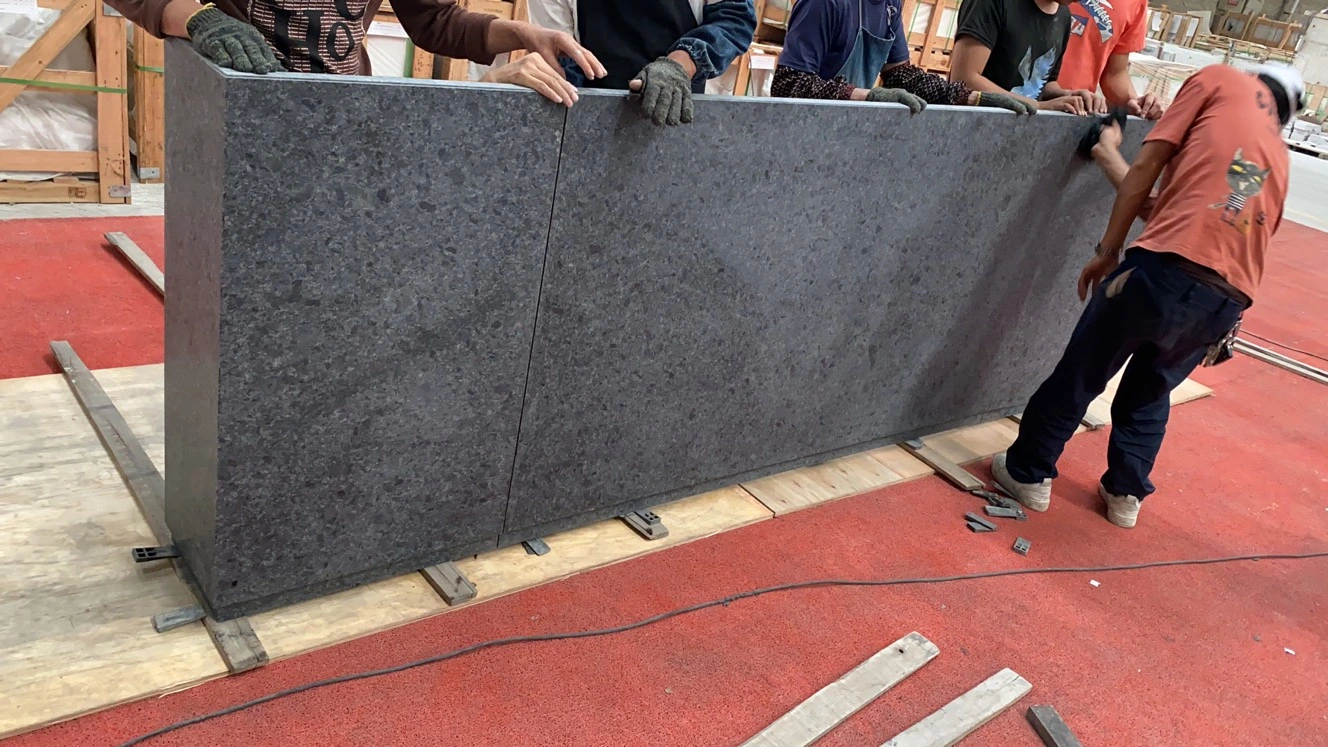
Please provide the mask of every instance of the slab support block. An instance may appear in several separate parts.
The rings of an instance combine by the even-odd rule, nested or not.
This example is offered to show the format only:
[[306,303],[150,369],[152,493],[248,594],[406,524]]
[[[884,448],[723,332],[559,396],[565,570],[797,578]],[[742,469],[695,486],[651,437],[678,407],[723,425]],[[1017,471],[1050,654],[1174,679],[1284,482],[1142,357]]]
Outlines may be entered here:
[[669,531],[658,515],[650,510],[633,512],[619,517],[623,521],[639,535],[646,540],[658,540],[668,536]]
[[160,634],[206,618],[206,613],[201,605],[195,605],[183,607],[154,615],[151,620],[154,628]]

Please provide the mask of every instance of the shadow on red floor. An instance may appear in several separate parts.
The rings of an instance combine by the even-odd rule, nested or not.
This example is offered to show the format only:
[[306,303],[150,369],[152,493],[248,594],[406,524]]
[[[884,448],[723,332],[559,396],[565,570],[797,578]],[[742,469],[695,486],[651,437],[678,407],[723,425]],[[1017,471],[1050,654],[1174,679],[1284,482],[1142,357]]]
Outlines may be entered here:
[[[1325,745],[1328,714],[1328,560],[1247,562],[1125,572],[1026,576],[925,586],[814,589],[748,599],[612,637],[515,646],[379,678],[304,693],[154,739],[151,745],[580,745],[609,747],[735,745],[882,647],[915,629],[939,644],[941,656],[820,742],[839,747],[879,744],[1001,668],[1009,666],[1034,683],[1033,694],[966,740],[964,745],[1037,745],[1021,713],[1034,702],[1054,704],[1088,745]],[[1051,512],[982,536],[967,533],[961,515],[977,502],[932,477],[776,519],[152,700],[142,701],[17,738],[5,746],[114,744],[163,725],[319,678],[393,665],[495,637],[606,627],[746,589],[804,579],[931,576],[1009,568],[1112,564],[1254,553],[1328,551],[1328,388],[1244,357],[1199,375],[1218,395],[1177,408],[1153,479],[1159,487],[1134,531],[1119,530],[1102,519],[1094,484],[1103,468],[1107,431],[1078,435],[1066,450]],[[1291,226],[1280,237],[1251,327],[1291,345],[1322,339],[1324,235]],[[107,288],[122,288],[124,314],[146,331],[156,319],[148,291],[128,270],[94,251],[103,226],[86,225],[80,245],[71,249]],[[94,340],[115,338],[111,324],[102,324],[84,346],[95,367],[131,363],[125,334],[94,354]],[[49,249],[31,272],[74,272],[71,257]],[[106,304],[66,301],[84,323]],[[64,297],[57,278],[48,278],[35,302]],[[1009,550],[1020,534],[1033,542],[1027,559]],[[159,246],[147,227],[134,229],[150,252]],[[49,328],[59,315],[33,312]],[[29,343],[44,350],[46,331]]]
[[51,340],[68,340],[88,366],[95,369],[162,362],[163,358],[163,306],[159,295],[103,238],[105,231],[125,231],[159,266],[163,266],[163,223],[161,217],[131,217],[114,219],[0,220],[0,338],[0,379],[59,372],[49,348]]

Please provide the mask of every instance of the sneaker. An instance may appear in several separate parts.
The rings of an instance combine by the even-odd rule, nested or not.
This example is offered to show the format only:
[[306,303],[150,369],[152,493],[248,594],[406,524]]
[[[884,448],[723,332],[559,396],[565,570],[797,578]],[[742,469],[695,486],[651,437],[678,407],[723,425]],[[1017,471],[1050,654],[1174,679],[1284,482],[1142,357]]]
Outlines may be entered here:
[[997,486],[1028,509],[1037,512],[1046,512],[1050,507],[1052,479],[1048,478],[1043,480],[1039,483],[1020,483],[1013,478],[1008,471],[1006,464],[1006,453],[1000,453],[993,459],[992,470]]
[[1142,501],[1138,498],[1130,495],[1116,495],[1109,493],[1103,485],[1099,484],[1099,495],[1107,503],[1107,517],[1110,522],[1122,528],[1131,528],[1135,526]]

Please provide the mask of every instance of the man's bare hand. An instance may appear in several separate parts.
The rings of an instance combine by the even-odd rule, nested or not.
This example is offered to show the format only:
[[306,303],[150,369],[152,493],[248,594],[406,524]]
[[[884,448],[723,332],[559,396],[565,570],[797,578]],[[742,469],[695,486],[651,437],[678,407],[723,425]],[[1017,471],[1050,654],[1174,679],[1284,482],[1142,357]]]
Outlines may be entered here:
[[1092,148],[1096,157],[1100,148],[1105,151],[1117,151],[1122,142],[1123,135],[1120,126],[1113,121],[1111,124],[1103,126],[1100,131],[1097,144]]
[[492,69],[480,79],[485,82],[506,83],[526,87],[536,91],[550,100],[570,107],[578,98],[576,89],[563,76],[560,68],[555,70],[540,54],[528,54],[514,62]]
[[1108,112],[1108,107],[1107,102],[1104,96],[1096,92],[1085,89],[1080,89],[1069,92],[1069,95],[1079,98],[1083,103],[1086,114],[1104,114]]
[[1078,283],[1078,294],[1081,301],[1086,301],[1091,294],[1095,293],[1100,283],[1118,267],[1119,263],[1118,256],[1119,252],[1110,252],[1104,253],[1098,252],[1085,266],[1081,273]]
[[1080,97],[1074,95],[1068,95],[1052,99],[1038,102],[1038,106],[1039,110],[1058,111],[1081,116],[1088,114],[1083,101]]
[[526,50],[540,56],[562,77],[562,71],[559,57],[565,57],[574,61],[588,79],[602,78],[607,75],[607,71],[594,54],[582,46],[568,33],[545,29],[526,23],[521,23],[516,30],[522,45]]
[[1141,117],[1148,120],[1155,120],[1161,117],[1164,111],[1164,106],[1156,94],[1150,92],[1144,94],[1129,102],[1128,107],[1130,115]]

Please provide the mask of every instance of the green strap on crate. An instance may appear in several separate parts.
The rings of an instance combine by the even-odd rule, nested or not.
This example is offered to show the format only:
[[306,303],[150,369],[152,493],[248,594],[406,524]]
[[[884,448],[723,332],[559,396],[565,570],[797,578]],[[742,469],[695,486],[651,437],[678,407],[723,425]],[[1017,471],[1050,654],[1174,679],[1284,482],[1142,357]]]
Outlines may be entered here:
[[51,89],[66,90],[78,92],[120,94],[128,93],[127,88],[118,88],[98,86],[92,86],[60,82],[0,77],[0,84],[13,84]]
[[159,67],[139,65],[135,62],[134,66],[136,70],[147,72],[164,74],[165,72],[164,67]]
[[408,39],[406,42],[406,49],[403,66],[402,76],[408,78],[412,78],[414,69],[414,59],[416,48],[412,41]]

